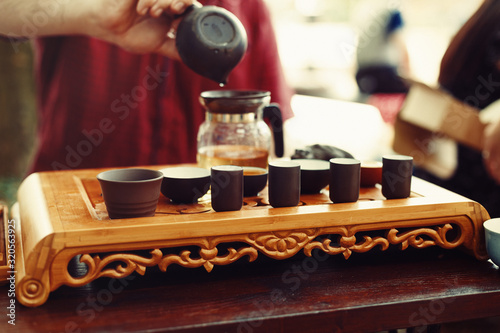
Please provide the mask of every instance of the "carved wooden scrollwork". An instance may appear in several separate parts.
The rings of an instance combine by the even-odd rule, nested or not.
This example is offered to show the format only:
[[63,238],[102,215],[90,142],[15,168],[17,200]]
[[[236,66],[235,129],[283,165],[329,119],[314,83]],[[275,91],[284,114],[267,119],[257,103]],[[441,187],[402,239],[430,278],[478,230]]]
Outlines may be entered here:
[[[402,250],[406,249],[410,246],[417,248],[423,248],[431,246],[439,246],[446,249],[450,249],[458,247],[468,241],[471,236],[466,230],[470,225],[468,221],[460,220],[447,223],[441,226],[426,227],[422,227],[407,231],[400,232],[397,228],[392,228],[386,231],[385,237],[378,236],[373,238],[367,235],[362,235],[363,241],[357,241],[355,227],[341,227],[334,230],[329,230],[330,236],[323,239],[311,242],[304,247],[304,253],[310,257],[313,249],[320,249],[329,254],[333,255],[342,253],[347,260],[353,252],[364,253],[379,245],[381,250],[385,250],[391,245],[400,245]],[[332,242],[331,235],[339,235],[340,239],[332,247]],[[457,232],[453,240],[448,240],[448,236],[451,231]]]
[[[175,254],[163,254],[162,250],[158,249],[154,249],[150,251],[150,257],[144,257],[137,254],[123,253],[115,253],[102,258],[98,255],[83,254],[80,259],[80,262],[86,264],[88,268],[87,272],[84,276],[78,277],[73,277],[66,271],[64,284],[75,287],[82,286],[100,277],[121,278],[126,277],[135,271],[144,276],[147,267],[152,267],[158,265],[161,271],[166,271],[169,265],[174,264],[189,268],[201,267],[202,265],[209,272],[213,269],[214,265],[227,265],[245,256],[249,256],[249,261],[254,261],[258,256],[258,250],[252,247],[243,247],[239,249],[227,248],[227,254],[222,255],[218,255],[219,250],[217,248],[218,243],[205,239],[200,246],[199,257],[192,257],[192,252],[188,250],[181,251],[179,255]],[[110,267],[114,263],[118,264],[114,267]]]
[[18,287],[18,297],[20,297],[25,305],[30,306],[35,305],[41,302],[42,304],[47,299],[49,294],[49,290],[48,286],[41,281],[36,279],[31,278],[27,278],[22,280]]
[[[389,241],[381,237],[377,237],[373,238],[364,234],[362,242],[356,242],[356,236],[353,228],[345,227],[340,227],[329,232],[329,236],[317,241],[312,242],[305,246],[304,253],[310,257],[313,249],[319,249],[331,255],[342,254],[347,260],[353,252],[366,252],[378,245],[380,246],[382,250],[386,250],[389,245]],[[340,237],[338,245],[331,246],[332,241],[331,235],[339,235]]]
[[437,245],[445,249],[449,249],[457,247],[464,243],[466,234],[462,229],[462,224],[454,224],[459,231],[458,236],[450,242],[447,238],[447,233],[455,229],[452,224],[448,223],[447,224],[433,228],[421,228],[405,232],[398,234],[398,229],[391,229],[387,234],[387,238],[391,244],[400,244],[402,249],[406,249],[410,245],[416,248],[423,248]]
[[[82,286],[100,277],[122,278],[134,272],[144,274],[147,267],[157,266],[164,272],[172,263],[189,268],[204,267],[209,273],[217,265],[226,265],[236,261],[245,256],[251,261],[256,260],[260,252],[274,259],[285,259],[293,256],[302,250],[306,255],[311,256],[314,249],[319,249],[330,255],[342,254],[347,260],[353,252],[364,253],[378,246],[382,250],[386,250],[391,245],[400,245],[402,251],[409,246],[417,248],[423,248],[431,246],[439,246],[447,249],[456,248],[470,241],[470,232],[466,232],[470,224],[465,220],[459,220],[439,225],[408,228],[405,224],[385,230],[385,235],[372,237],[363,230],[359,230],[359,226],[354,226],[319,228],[312,228],[300,230],[267,232],[194,239],[192,241],[186,240],[186,246],[199,246],[198,256],[189,250],[183,250],[178,254],[165,254],[159,249],[152,249],[147,257],[129,253],[115,253],[102,258],[98,255],[83,254],[79,260],[88,266],[88,271],[83,277],[73,277],[67,272],[65,284],[72,286]],[[243,246],[237,249],[230,244],[221,255],[217,246],[233,242],[245,243],[249,246]],[[35,285],[28,288],[32,294],[36,289]],[[110,264],[117,263],[116,267],[112,268]]]
[[16,296],[22,304],[31,307],[37,306],[43,303],[48,299],[50,291],[48,272],[44,272],[41,276],[36,277],[25,275],[19,282],[16,286]]
[[168,266],[174,263],[185,267],[192,268],[204,266],[209,273],[213,269],[214,265],[224,265],[229,264],[239,259],[244,256],[248,256],[250,262],[255,260],[258,256],[257,250],[251,247],[244,247],[237,250],[233,248],[229,248],[227,254],[222,256],[218,256],[218,250],[215,245],[211,248],[201,248],[199,252],[200,256],[199,258],[191,258],[191,251],[186,250],[181,252],[180,255],[171,254],[164,256],[159,264],[159,268],[163,271],[166,271]]
[[283,259],[291,257],[301,250],[303,247],[320,234],[320,229],[303,229],[305,230],[289,231],[281,231],[266,233],[255,233],[249,234],[247,239],[245,241],[270,257],[276,259]]
[[[82,286],[100,277],[121,278],[128,276],[135,271],[142,275],[144,275],[146,268],[156,266],[160,261],[163,255],[162,251],[158,249],[150,251],[151,256],[149,259],[136,254],[122,253],[111,254],[102,259],[97,255],[83,254],[80,259],[80,262],[86,264],[88,268],[87,273],[81,277],[74,277],[67,273],[66,276],[66,284],[75,287]],[[116,262],[119,262],[115,268],[105,268],[109,265]]]

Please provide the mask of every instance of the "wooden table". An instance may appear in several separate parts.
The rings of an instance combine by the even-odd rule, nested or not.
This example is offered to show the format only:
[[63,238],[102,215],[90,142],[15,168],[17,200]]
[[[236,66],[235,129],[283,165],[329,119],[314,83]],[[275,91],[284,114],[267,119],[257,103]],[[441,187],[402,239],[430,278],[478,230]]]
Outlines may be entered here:
[[355,253],[347,261],[341,256],[329,256],[319,252],[310,257],[302,255],[280,261],[271,260],[263,256],[249,264],[246,259],[228,266],[221,266],[208,273],[204,268],[190,269],[172,266],[167,273],[155,271],[142,276],[136,274],[120,280],[105,278],[96,280],[87,286],[76,288],[62,287],[52,293],[48,301],[40,307],[28,308],[18,304],[15,327],[8,325],[4,313],[8,302],[6,286],[0,286],[1,332],[142,332],[148,330],[152,332],[174,331],[183,332],[368,332],[449,322],[500,315],[500,270],[489,261],[480,261],[458,250],[444,250],[440,248],[417,250],[411,248],[404,251]]

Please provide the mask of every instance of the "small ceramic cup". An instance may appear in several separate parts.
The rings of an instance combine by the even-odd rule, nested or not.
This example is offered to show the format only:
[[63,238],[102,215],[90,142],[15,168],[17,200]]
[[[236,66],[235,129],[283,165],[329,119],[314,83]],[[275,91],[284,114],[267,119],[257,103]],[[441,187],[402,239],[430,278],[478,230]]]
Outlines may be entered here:
[[181,167],[173,167],[160,170],[164,176],[161,188],[161,193],[175,203],[186,203],[186,204],[198,202],[198,199],[207,193],[210,187],[210,171],[204,168],[194,167]]
[[243,204],[243,168],[239,166],[227,165],[222,165],[220,166],[215,166],[211,168],[211,203],[212,207],[216,212],[229,211],[236,211],[241,209]]
[[361,161],[361,174],[360,187],[373,187],[377,184],[381,184],[382,176],[382,161]]
[[335,203],[355,202],[359,199],[360,183],[360,161],[352,158],[334,158],[330,160],[330,200]]
[[247,166],[243,166],[244,182],[244,197],[248,197],[257,196],[265,187],[267,183],[268,177],[268,173],[267,169],[258,167]]
[[330,167],[328,161],[316,159],[293,159],[293,161],[300,164],[301,172],[301,194],[314,194],[318,193],[329,184],[330,170],[329,172]]
[[301,179],[300,164],[293,161],[277,161],[269,163],[269,169],[268,190],[269,202],[272,207],[288,207],[297,206],[300,201]]
[[411,156],[401,155],[385,155],[382,159],[383,166],[382,167],[382,194],[387,199],[397,199],[409,197],[411,192],[411,182],[413,170],[413,159]]
[[500,218],[493,218],[484,222],[483,225],[485,232],[485,237],[486,249],[489,256],[494,263],[498,266],[500,266]]
[[160,190],[163,178],[163,173],[155,170],[135,168],[129,169],[118,169],[105,171],[96,175],[101,187],[103,197],[109,217],[113,219],[125,218],[146,217],[154,216],[160,194]]

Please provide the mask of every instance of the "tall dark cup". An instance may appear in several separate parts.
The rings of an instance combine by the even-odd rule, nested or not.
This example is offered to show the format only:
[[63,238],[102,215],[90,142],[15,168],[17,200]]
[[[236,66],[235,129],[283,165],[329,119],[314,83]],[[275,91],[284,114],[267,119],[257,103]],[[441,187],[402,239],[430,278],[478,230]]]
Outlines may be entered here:
[[243,168],[238,166],[228,165],[222,165],[220,166],[215,166],[211,168],[211,204],[213,209],[218,212],[225,211],[236,211],[241,209],[243,204]]
[[399,155],[383,155],[382,178],[382,195],[388,199],[396,199],[409,197],[411,192],[411,181],[413,169],[413,159],[411,156]]
[[301,176],[299,163],[291,161],[277,161],[269,163],[269,174],[268,185],[269,203],[274,207],[288,207],[297,206],[300,201],[300,192],[301,186],[300,182]]
[[330,160],[330,200],[335,203],[355,202],[359,199],[360,181],[360,161],[352,158],[334,158]]

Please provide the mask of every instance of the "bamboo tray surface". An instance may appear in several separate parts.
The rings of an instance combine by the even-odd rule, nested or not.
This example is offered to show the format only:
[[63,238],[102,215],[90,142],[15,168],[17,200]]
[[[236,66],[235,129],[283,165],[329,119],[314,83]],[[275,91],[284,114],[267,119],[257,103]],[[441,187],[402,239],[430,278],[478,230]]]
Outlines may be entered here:
[[[227,265],[247,255],[251,262],[261,253],[275,259],[287,259],[302,250],[308,256],[315,248],[330,254],[343,254],[346,259],[354,252],[363,253],[379,246],[383,251],[391,245],[399,245],[403,250],[409,246],[420,248],[439,246],[447,249],[462,247],[480,260],[487,259],[482,223],[490,217],[483,207],[475,202],[417,178],[412,179],[412,195],[407,199],[385,200],[379,187],[361,188],[359,200],[354,203],[332,204],[326,188],[319,194],[301,196],[301,202],[297,207],[273,208],[267,203],[267,189],[258,197],[245,198],[242,211],[216,212],[211,209],[209,195],[202,197],[198,204],[181,205],[173,204],[161,194],[155,217],[110,220],[107,214],[96,175],[106,169],[88,169],[33,173],[23,182],[18,192],[17,227],[16,234],[23,236],[16,244],[17,264],[18,298],[23,305],[36,306],[45,303],[50,292],[62,285],[81,286],[103,276],[122,278],[136,271],[144,275],[146,267],[158,265],[162,271],[173,263],[186,267],[204,267],[210,272],[215,265]],[[89,268],[87,275],[79,278],[71,277],[67,271],[69,261],[79,254]],[[198,256],[186,250],[178,254],[164,254],[163,248],[200,247]],[[217,246],[233,242],[248,245],[239,249],[230,248],[228,254],[219,254]],[[144,257],[129,253],[138,250],[150,250],[150,255]],[[123,262],[114,269],[107,268],[112,262]],[[109,257],[101,258],[101,252],[114,252]],[[375,236],[365,233],[383,232],[386,236]],[[148,167],[159,170],[169,166]]]

